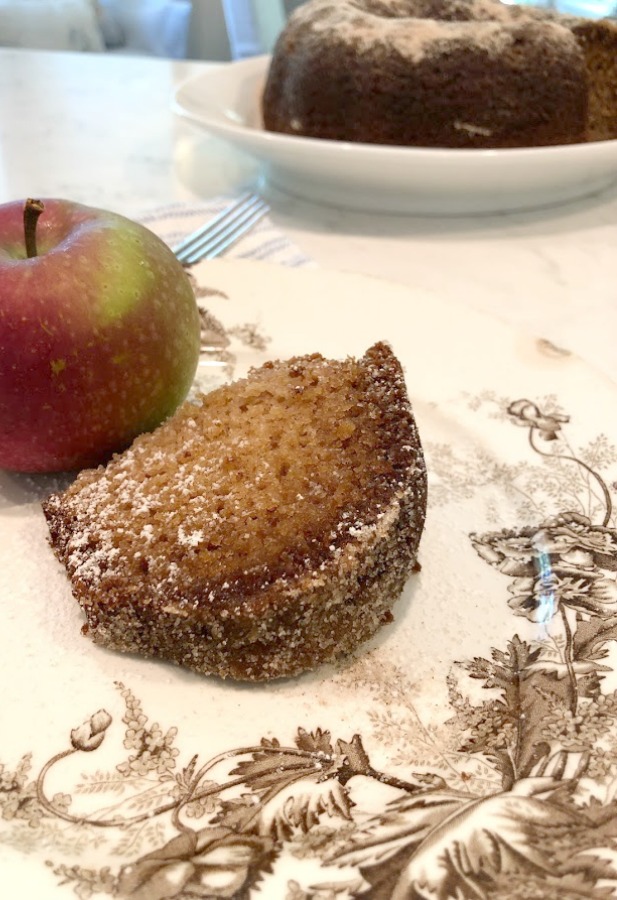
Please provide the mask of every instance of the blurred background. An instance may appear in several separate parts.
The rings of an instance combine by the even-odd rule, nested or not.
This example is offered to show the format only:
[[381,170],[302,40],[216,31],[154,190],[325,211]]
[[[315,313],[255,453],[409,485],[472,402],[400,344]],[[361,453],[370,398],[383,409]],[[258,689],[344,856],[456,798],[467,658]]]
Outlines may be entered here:
[[[157,56],[182,59],[234,60],[269,52],[286,18],[303,0],[0,0],[0,46]],[[566,13],[596,18],[613,15],[617,12],[617,0],[534,0],[535,5],[549,7]]]

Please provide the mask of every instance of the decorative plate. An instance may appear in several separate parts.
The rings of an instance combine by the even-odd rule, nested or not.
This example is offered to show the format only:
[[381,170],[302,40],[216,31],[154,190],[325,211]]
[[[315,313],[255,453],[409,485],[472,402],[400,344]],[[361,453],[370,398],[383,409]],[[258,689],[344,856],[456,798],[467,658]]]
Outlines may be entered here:
[[262,162],[269,182],[288,193],[338,207],[381,212],[453,215],[512,211],[556,204],[597,193],[617,181],[617,140],[555,147],[489,150],[475,150],[395,147],[304,138],[267,132],[262,125],[260,103],[270,57],[258,57],[211,69],[188,79],[175,90],[173,108],[180,116],[219,136]]
[[207,386],[269,358],[314,351],[337,356],[360,354],[377,339],[388,339],[404,366],[427,457],[431,501],[420,553],[422,572],[412,579],[394,610],[396,619],[355,656],[296,679],[252,686],[199,677],[170,665],[105,651],[80,634],[83,618],[47,541],[39,500],[66,478],[0,475],[0,671],[4,691],[0,714],[0,863],[3,896],[53,900],[116,897],[137,900],[274,897],[295,900],[355,898],[607,898],[617,889],[617,531],[613,503],[617,474],[616,387],[566,351],[515,332],[491,319],[378,280],[315,269],[292,270],[254,262],[213,262],[193,269],[210,315],[204,319],[208,350],[200,377]]

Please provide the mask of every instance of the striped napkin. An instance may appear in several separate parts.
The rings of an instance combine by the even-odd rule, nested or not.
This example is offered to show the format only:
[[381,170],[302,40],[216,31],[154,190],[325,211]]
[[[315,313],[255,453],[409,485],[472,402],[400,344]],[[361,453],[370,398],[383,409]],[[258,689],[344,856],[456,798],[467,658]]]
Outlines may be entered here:
[[[206,201],[190,203],[178,202],[154,209],[139,217],[141,222],[161,237],[169,246],[174,246],[190,233],[203,225],[230,205],[236,198],[232,196],[225,196]],[[225,253],[226,258],[262,260],[286,266],[297,267],[311,264],[312,260],[302,252],[299,248],[274,226],[268,215],[258,222],[256,226]]]

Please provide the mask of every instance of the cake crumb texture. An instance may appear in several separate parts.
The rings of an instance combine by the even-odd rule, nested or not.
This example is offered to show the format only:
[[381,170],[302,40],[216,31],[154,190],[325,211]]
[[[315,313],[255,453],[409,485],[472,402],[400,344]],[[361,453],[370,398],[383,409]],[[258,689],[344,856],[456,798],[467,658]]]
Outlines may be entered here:
[[317,354],[267,363],[244,378],[187,403],[156,431],[142,436],[104,468],[83,471],[66,491],[52,495],[43,505],[53,549],[66,568],[74,594],[86,616],[85,630],[94,641],[111,649],[162,658],[201,673],[246,680],[261,680],[298,674],[355,649],[391,618],[391,609],[414,565],[426,511],[426,470],[400,364],[387,344],[378,342],[360,359],[328,360]]

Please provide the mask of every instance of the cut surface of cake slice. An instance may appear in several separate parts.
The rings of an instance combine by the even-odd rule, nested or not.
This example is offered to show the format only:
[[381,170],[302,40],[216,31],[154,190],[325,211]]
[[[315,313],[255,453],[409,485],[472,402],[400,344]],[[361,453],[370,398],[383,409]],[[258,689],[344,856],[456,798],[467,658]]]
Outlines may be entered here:
[[97,643],[111,649],[164,659],[201,673],[243,680],[264,680],[298,674],[354,650],[392,618],[391,610],[415,564],[426,511],[426,469],[401,367],[388,344],[378,342],[361,359],[329,360],[318,354],[267,363],[244,378],[187,403],[156,431],[142,436],[104,468],[83,471],[65,492],[53,495],[43,503],[53,549],[66,568],[74,595],[86,616],[85,632]]

